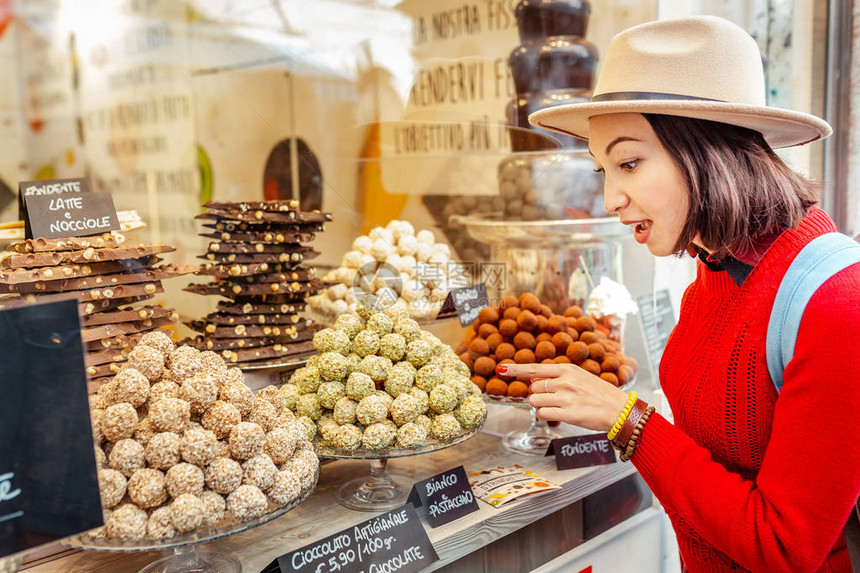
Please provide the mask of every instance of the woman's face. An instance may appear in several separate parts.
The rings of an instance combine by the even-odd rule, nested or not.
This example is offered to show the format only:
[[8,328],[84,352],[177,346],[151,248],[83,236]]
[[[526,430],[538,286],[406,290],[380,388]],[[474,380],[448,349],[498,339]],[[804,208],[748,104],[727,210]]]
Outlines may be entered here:
[[689,208],[689,193],[683,175],[661,143],[645,117],[637,113],[620,113],[595,116],[590,119],[589,148],[599,170],[604,173],[604,202],[607,213],[617,213],[622,223],[633,227],[636,241],[646,245],[655,256],[671,255],[685,224]]

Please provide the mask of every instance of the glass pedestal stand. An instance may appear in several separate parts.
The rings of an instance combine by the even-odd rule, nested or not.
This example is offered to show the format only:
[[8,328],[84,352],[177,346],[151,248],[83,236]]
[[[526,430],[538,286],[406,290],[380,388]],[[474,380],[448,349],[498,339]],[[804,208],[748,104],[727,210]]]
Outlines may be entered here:
[[337,492],[336,498],[340,504],[350,509],[362,511],[385,511],[396,508],[405,503],[411,489],[411,482],[407,478],[389,474],[387,467],[388,458],[370,460],[371,471],[370,476],[364,476],[351,480],[340,487]]
[[231,555],[205,550],[197,550],[195,545],[174,548],[174,554],[157,560],[140,570],[141,573],[241,573],[242,569],[241,563]]
[[528,429],[524,431],[512,431],[505,435],[501,443],[505,449],[514,453],[539,456],[544,456],[552,440],[561,437],[551,429],[547,422],[537,419],[537,410],[529,406],[532,419],[532,423]]
[[438,451],[463,442],[477,434],[484,424],[445,442],[441,442],[429,440],[424,444],[415,448],[391,448],[375,450],[360,449],[353,452],[348,452],[318,443],[314,447],[319,458],[358,460],[370,460],[371,473],[351,480],[340,487],[336,495],[337,502],[350,509],[362,511],[386,511],[403,505],[406,501],[413,485],[410,479],[400,476],[390,474],[387,465],[389,458],[408,457]]
[[539,456],[544,456],[552,440],[561,436],[553,431],[547,422],[538,419],[536,409],[531,407],[527,399],[496,396],[484,394],[485,403],[516,407],[530,410],[531,418],[531,423],[527,430],[515,430],[508,433],[502,438],[502,446],[508,451],[519,454]]

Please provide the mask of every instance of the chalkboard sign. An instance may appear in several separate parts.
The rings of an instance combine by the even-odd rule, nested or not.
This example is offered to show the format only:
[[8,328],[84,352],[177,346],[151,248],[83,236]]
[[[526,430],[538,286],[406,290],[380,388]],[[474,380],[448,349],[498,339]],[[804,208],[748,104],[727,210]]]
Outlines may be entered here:
[[40,238],[79,237],[102,234],[120,228],[111,194],[105,192],[91,193],[50,195],[35,195],[26,197],[27,215],[25,233],[28,238]]
[[103,522],[88,404],[84,359],[77,300],[66,300],[27,306],[0,311],[0,386],[3,398],[0,402],[0,557],[101,526]]
[[459,466],[452,469],[416,483],[410,493],[409,502],[418,507],[425,508],[429,525],[434,528],[457,519],[479,509],[463,466]]
[[366,521],[278,558],[278,563],[282,572],[313,573],[367,573],[388,571],[402,573],[410,573],[418,571],[437,561],[438,557],[413,506],[408,504]]
[[648,357],[655,380],[656,379],[662,355],[669,337],[675,325],[674,313],[668,290],[659,290],[652,294],[639,296],[636,300],[639,310],[639,315],[643,331],[643,335],[647,345]]
[[561,438],[552,440],[548,449],[546,455],[555,455],[557,469],[562,470],[611,464],[617,461],[616,455],[605,433]]
[[20,220],[27,220],[26,212],[27,208],[25,198],[33,196],[41,196],[56,195],[70,193],[89,193],[91,189],[87,178],[73,178],[71,179],[48,180],[32,181],[25,181],[19,182],[18,204],[19,208],[19,212],[18,216]]
[[452,300],[462,327],[468,326],[475,322],[481,309],[489,305],[489,299],[485,283],[478,284],[452,290],[449,294],[449,298]]

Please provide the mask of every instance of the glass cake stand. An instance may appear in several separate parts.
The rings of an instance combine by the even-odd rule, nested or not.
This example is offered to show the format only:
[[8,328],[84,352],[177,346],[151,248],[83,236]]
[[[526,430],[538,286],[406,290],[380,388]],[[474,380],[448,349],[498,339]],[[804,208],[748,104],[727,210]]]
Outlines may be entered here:
[[482,396],[487,404],[496,404],[526,409],[530,409],[531,417],[531,425],[525,430],[515,430],[507,433],[502,440],[503,448],[513,453],[538,456],[544,456],[552,440],[561,436],[552,430],[548,423],[537,418],[537,410],[529,405],[528,398],[516,398],[505,396],[498,396],[484,393]]
[[350,509],[362,511],[385,511],[399,507],[405,503],[411,490],[412,483],[408,478],[390,474],[386,465],[389,458],[408,457],[438,451],[462,443],[477,434],[483,428],[483,423],[475,428],[445,442],[429,440],[419,447],[413,448],[390,448],[374,450],[360,449],[353,452],[348,452],[316,443],[314,449],[320,458],[355,460],[370,460],[371,475],[358,477],[343,484],[338,490],[336,498],[341,505]]
[[291,502],[282,506],[278,506],[270,502],[266,513],[256,518],[239,522],[225,518],[218,527],[209,530],[190,533],[163,540],[148,539],[134,540],[100,539],[83,534],[64,539],[62,543],[75,549],[120,553],[173,550],[173,554],[157,560],[140,570],[141,573],[241,573],[242,569],[241,563],[229,554],[208,550],[198,550],[196,545],[230,536],[257,527],[283,515],[298,506],[314,491],[319,475],[318,469],[312,483],[300,496]]
[[[516,398],[505,396],[500,396],[482,393],[485,403],[529,409],[531,416],[531,425],[525,430],[515,430],[508,433],[502,438],[502,446],[507,450],[513,453],[538,456],[544,456],[552,440],[562,436],[553,430],[548,422],[537,419],[537,410],[529,404],[528,398]],[[636,384],[636,374],[628,383],[618,388],[623,391],[628,391]]]

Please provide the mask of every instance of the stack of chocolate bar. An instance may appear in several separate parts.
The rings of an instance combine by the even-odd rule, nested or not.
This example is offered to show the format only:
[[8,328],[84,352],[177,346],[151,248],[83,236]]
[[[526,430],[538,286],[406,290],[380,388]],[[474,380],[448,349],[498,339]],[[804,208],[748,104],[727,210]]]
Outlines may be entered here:
[[320,327],[299,316],[305,305],[305,298],[328,286],[314,276],[314,269],[304,264],[320,254],[304,244],[315,239],[315,233],[323,231],[324,222],[331,221],[331,213],[300,211],[298,201],[266,201],[262,202],[211,202],[206,204],[207,211],[196,218],[203,220],[204,232],[200,235],[211,239],[199,274],[216,277],[211,283],[189,285],[185,290],[199,294],[221,296],[227,300],[219,301],[216,311],[199,320],[185,324],[202,335],[184,342],[201,350],[209,350],[219,353],[226,361],[243,366],[282,364],[299,361],[313,353],[312,336]]
[[109,233],[95,237],[27,239],[10,244],[5,252],[0,253],[0,308],[73,296],[81,300],[82,338],[87,352],[85,360],[90,381],[111,377],[117,372],[131,350],[143,334],[158,327],[175,323],[178,318],[174,309],[156,305],[130,306],[135,303],[150,300],[163,291],[162,280],[196,272],[197,266],[162,265],[158,255],[174,251],[174,246],[157,243],[126,246],[124,234]]

